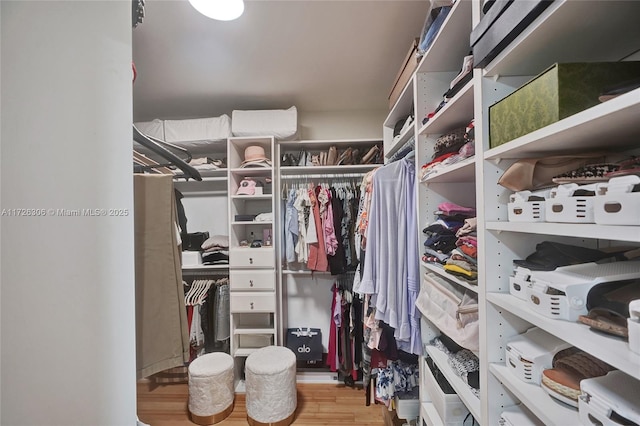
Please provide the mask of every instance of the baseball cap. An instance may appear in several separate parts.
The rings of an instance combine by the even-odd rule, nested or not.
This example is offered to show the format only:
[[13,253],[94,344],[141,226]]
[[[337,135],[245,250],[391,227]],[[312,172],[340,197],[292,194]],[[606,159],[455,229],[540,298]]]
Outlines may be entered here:
[[245,178],[241,181],[235,195],[256,195],[256,187],[260,186],[261,187],[263,186],[262,182],[257,181],[251,178]]

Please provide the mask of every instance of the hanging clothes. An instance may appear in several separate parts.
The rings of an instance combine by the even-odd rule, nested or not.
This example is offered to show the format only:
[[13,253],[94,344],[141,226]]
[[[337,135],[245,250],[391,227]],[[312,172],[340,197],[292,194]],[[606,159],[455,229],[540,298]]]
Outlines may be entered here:
[[[324,235],[320,210],[320,202],[317,197],[321,189],[319,186],[314,189],[312,187],[308,192],[312,210],[310,219],[309,220],[309,227],[307,236],[309,245],[309,257],[307,262],[307,266],[310,270],[323,272],[328,270],[328,263],[324,239]],[[315,230],[315,242],[311,235]]]
[[168,175],[134,174],[135,277],[136,323],[136,346],[137,378],[140,379],[170,368],[184,365],[189,359],[189,340],[186,311],[184,307],[184,291],[182,283],[177,212],[172,176]]
[[[405,158],[394,163],[387,164],[376,171],[372,179],[371,205],[365,216],[368,223],[366,230],[366,254],[362,268],[363,275],[358,290],[361,294],[370,294],[372,303],[375,307],[376,319],[383,321],[394,329],[398,348],[409,353],[418,354],[422,353],[422,346],[420,336],[420,317],[415,304],[419,288],[419,274],[416,205],[415,194],[415,168],[412,160]],[[397,226],[389,227],[390,222]]]

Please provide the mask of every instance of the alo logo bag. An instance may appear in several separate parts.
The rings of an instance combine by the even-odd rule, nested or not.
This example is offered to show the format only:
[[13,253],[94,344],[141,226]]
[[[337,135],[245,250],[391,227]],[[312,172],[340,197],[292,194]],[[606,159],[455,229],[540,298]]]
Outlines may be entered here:
[[306,361],[321,361],[323,352],[322,347],[322,341],[321,330],[318,328],[288,328],[286,336],[286,346],[296,354],[297,360]]

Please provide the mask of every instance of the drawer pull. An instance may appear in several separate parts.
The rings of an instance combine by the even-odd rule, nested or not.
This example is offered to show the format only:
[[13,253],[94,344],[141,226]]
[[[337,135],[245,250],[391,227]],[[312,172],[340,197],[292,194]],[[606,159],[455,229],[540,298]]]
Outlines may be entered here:
[[254,303],[252,301],[250,304],[250,307],[253,311],[254,307]]
[[250,287],[253,287],[254,283],[253,284],[253,280],[249,280],[250,284]]
[[253,258],[249,258],[249,263],[252,264],[253,264]]

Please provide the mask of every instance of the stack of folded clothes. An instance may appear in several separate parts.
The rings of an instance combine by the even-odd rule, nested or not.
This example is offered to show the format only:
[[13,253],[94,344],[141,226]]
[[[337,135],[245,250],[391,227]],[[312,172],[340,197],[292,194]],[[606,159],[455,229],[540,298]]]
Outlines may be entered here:
[[477,282],[477,233],[476,231],[477,221],[476,217],[464,219],[464,224],[456,233],[456,248],[451,251],[451,255],[447,260],[444,266],[445,271],[451,274],[464,279],[472,283]]
[[472,157],[475,153],[474,121],[472,120],[466,127],[458,128],[439,137],[436,141],[434,147],[434,152],[431,161],[423,165],[420,172],[421,180],[424,181],[430,176],[436,173],[447,166],[457,163],[467,158]]
[[229,240],[228,236],[222,235],[214,235],[207,239],[202,245],[203,254],[202,254],[203,264],[210,265],[220,265],[229,263]]
[[476,227],[475,209],[448,202],[439,204],[437,215],[437,220],[422,230],[427,236],[425,243],[425,250],[422,261],[441,264],[448,273],[458,276],[472,282],[477,279],[477,250]]
[[448,358],[448,364],[452,369],[470,388],[475,395],[479,397],[479,359],[473,352],[460,346],[447,336],[443,334],[433,339],[430,344],[446,354]]

